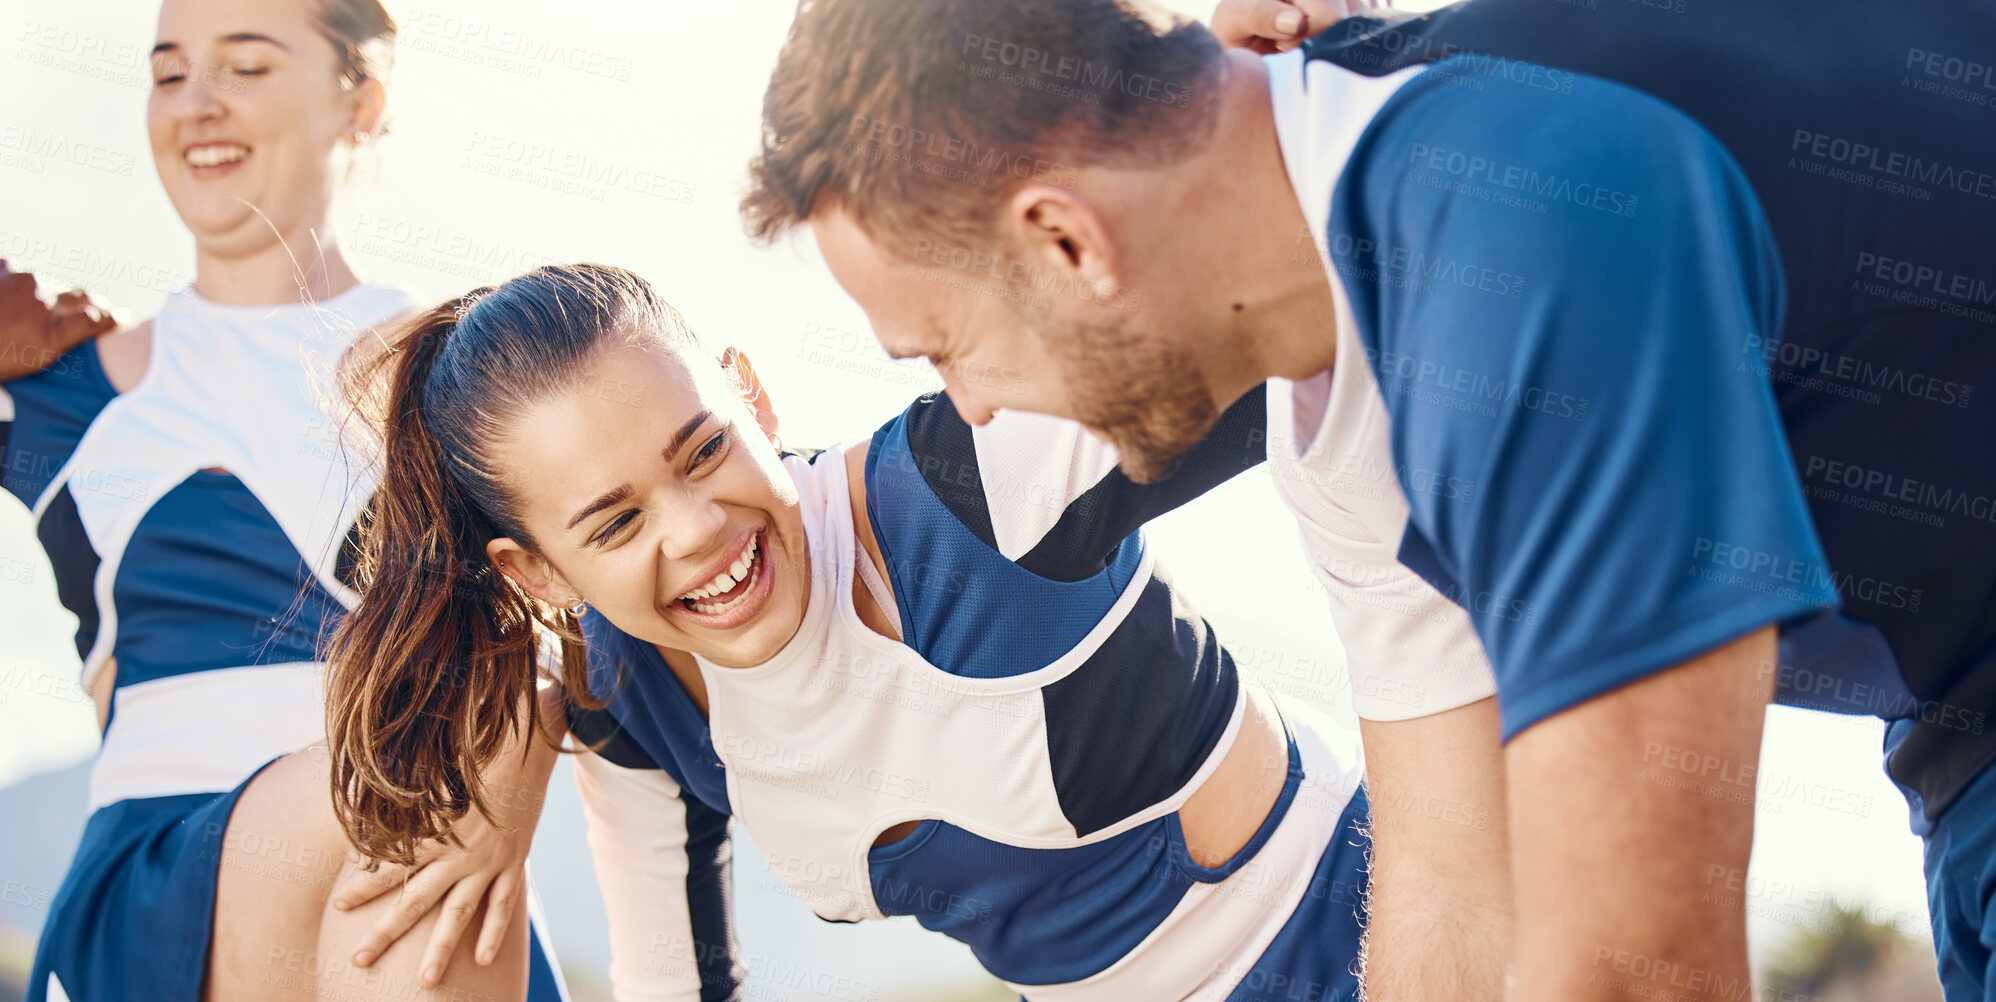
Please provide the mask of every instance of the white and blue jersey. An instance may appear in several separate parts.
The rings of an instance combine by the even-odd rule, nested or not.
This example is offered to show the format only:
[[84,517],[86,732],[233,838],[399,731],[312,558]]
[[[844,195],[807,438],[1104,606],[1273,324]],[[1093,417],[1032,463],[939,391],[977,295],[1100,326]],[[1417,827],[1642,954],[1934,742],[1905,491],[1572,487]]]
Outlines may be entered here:
[[[1547,4],[1540,0],[1474,0],[1417,18],[1355,19],[1268,63],[1282,152],[1339,305],[1335,371],[1270,389],[1272,455],[1321,573],[1347,578],[1332,594],[1343,615],[1388,638],[1417,630],[1464,666],[1484,654],[1506,735],[1765,625],[1781,626],[1777,698],[1791,705],[1888,719],[1887,770],[1908,796],[1914,829],[1928,838],[1930,887],[1949,998],[1981,998],[1995,981],[1987,850],[1996,822],[1996,604],[1996,424],[1988,395],[1996,379],[1996,130],[1974,123],[1996,103],[1996,7],[1945,1]],[[1431,712],[1478,697],[1475,686],[1412,678]]]
[[[1411,19],[1340,24],[1288,59],[1297,115],[1283,142],[1296,146],[1301,120],[1341,118],[1300,85],[1323,74],[1393,91],[1312,209],[1393,421],[1395,463],[1442,468],[1476,492],[1462,499],[1411,486],[1407,562],[1463,590],[1487,590],[1559,612],[1552,631],[1606,643],[1627,625],[1650,620],[1688,646],[1716,638],[1669,621],[1734,597],[1772,623],[1837,600],[1842,610],[1785,633],[1779,678],[1785,703],[1895,720],[1888,763],[1923,831],[1996,756],[1996,463],[1989,388],[1996,379],[1996,255],[1996,133],[1962,118],[1996,105],[1996,69],[1949,46],[1996,36],[1996,8],[1931,0],[1908,2],[1569,5],[1479,0]],[[1551,634],[1491,615],[1480,620],[1505,689],[1507,732],[1590,694]],[[1669,665],[1650,653],[1628,669],[1594,668],[1611,685]],[[1533,534],[1553,517],[1572,520],[1551,538]]]
[[[570,712],[576,736],[602,748],[578,763],[597,867],[612,918],[612,984],[618,1000],[740,999],[742,984],[727,918],[728,820],[739,817],[779,878],[820,917],[842,922],[905,914],[968,945],[985,967],[1032,1001],[1354,999],[1366,817],[1356,736],[1292,705],[1279,708],[1289,739],[1286,783],[1271,814],[1238,855],[1213,869],[1192,861],[1175,814],[1233,746],[1249,687],[1208,625],[1171,589],[1137,527],[1262,459],[1263,399],[1259,390],[1235,406],[1170,481],[1137,486],[1115,471],[1116,454],[1067,421],[1009,412],[982,429],[964,424],[945,396],[924,397],[873,436],[865,464],[867,509],[889,582],[858,547],[842,453],[785,459],[799,485],[814,581],[800,632],[771,662],[740,670],[699,662],[710,705],[705,719],[655,649],[588,615],[592,687],[607,709]],[[879,635],[861,622],[850,601],[855,577],[884,601],[904,640]],[[920,823],[906,838],[875,848],[879,833],[908,821]]]
[[[231,812],[242,789],[266,763],[324,738],[319,642],[351,604],[349,535],[376,482],[345,443],[334,368],[357,333],[410,311],[414,302],[397,290],[361,285],[322,303],[279,307],[220,306],[186,291],[169,299],[152,324],[150,361],[141,382],[121,395],[109,384],[93,342],[77,347],[44,371],[5,385],[12,421],[0,425],[6,488],[33,511],[36,532],[54,567],[59,597],[76,616],[85,687],[115,660],[111,711],[90,779],[91,816],[41,937],[28,999],[197,1001],[208,958],[218,867]],[[536,949],[536,1000],[560,997],[551,966]]]
[[[1990,656],[1991,524],[1987,422],[1970,385],[1991,369],[1986,313],[1945,297],[1996,299],[1996,287],[1975,281],[1971,229],[1990,221],[1973,187],[1930,190],[1934,203],[1801,170],[1814,140],[1749,130],[1796,89],[1779,60],[1746,59],[1756,75],[1735,81],[1722,39],[1700,61],[1670,47],[1717,28],[1668,21],[1618,28],[1632,11],[1586,11],[1587,29],[1559,32],[1502,0],[1482,0],[1376,33],[1331,38],[1269,61],[1284,155],[1342,306],[1340,365],[1316,380],[1282,386],[1294,441],[1306,443],[1345,415],[1373,415],[1378,437],[1343,436],[1406,508],[1401,524],[1379,526],[1401,563],[1464,609],[1493,667],[1507,733],[1766,623],[1787,623],[1780,673],[1786,699],[1827,709],[1875,710],[1942,744],[1895,751],[1894,772],[1930,818],[1980,766],[1980,700],[1953,698],[1982,684],[1973,668]],[[1849,113],[1862,124],[1897,115],[1936,158],[1983,134],[1936,126],[1923,101],[1865,77],[1880,106]],[[1513,48],[1571,55],[1595,71],[1640,77],[1662,97],[1582,73],[1463,53],[1482,30]],[[1926,254],[1943,270],[1935,296],[1873,300],[1877,256],[1909,260]],[[1761,95],[1743,102],[1715,80]],[[1865,23],[1904,21],[1897,7]],[[1793,379],[1802,358],[1823,371]]]

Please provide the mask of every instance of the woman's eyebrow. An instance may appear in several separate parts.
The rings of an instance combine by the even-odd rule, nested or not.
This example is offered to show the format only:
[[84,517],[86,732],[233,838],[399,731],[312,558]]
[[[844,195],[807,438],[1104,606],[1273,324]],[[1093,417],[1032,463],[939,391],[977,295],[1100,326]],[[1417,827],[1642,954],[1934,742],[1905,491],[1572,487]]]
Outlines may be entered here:
[[676,432],[663,454],[668,461],[682,449],[686,443],[713,415],[711,411],[703,409]]
[[631,495],[631,488],[627,485],[622,485],[606,492],[592,501],[572,518],[564,529],[571,529],[590,516],[626,499]]
[[[275,38],[256,32],[237,32],[222,37],[220,41],[224,43],[264,42],[288,52],[288,46]],[[169,41],[156,44],[152,51],[153,56],[181,48],[178,43]]]
[[[574,516],[565,528],[571,529],[590,516],[626,499],[632,494],[629,485],[621,485],[597,497]],[[703,409],[677,431],[662,454],[669,460],[682,449],[686,443],[713,415],[712,411]]]

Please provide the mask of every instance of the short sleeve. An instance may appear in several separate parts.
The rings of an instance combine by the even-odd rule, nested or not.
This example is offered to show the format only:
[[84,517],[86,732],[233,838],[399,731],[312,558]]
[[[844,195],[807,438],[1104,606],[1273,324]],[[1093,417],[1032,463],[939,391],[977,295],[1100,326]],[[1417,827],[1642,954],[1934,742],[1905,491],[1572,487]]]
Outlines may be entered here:
[[[1391,99],[1362,140],[1334,198],[1330,230],[1366,240],[1448,280],[1349,282],[1347,296],[1389,417],[1396,466],[1462,476],[1478,489],[1452,498],[1413,490],[1399,559],[1467,610],[1495,670],[1505,740],[1547,716],[1695,657],[1761,627],[1800,619],[1837,602],[1769,386],[1748,360],[1782,329],[1783,285],[1777,252],[1752,190],[1724,148],[1686,116],[1642,93],[1588,77],[1560,95],[1496,78],[1450,75],[1444,62]],[[1460,276],[1497,271],[1522,277],[1522,294],[1484,289]]]

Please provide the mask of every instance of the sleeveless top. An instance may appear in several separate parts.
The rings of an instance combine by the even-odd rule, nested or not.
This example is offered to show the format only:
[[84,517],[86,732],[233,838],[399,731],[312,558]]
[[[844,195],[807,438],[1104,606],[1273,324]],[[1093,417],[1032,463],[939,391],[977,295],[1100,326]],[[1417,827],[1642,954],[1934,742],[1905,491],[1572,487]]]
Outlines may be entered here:
[[37,533],[55,569],[59,597],[80,621],[76,640],[86,687],[113,657],[118,665],[111,715],[92,777],[92,807],[127,799],[230,790],[265,762],[324,736],[317,644],[355,598],[344,580],[343,548],[377,477],[361,463],[335,380],[335,366],[360,333],[409,311],[415,303],[402,291],[363,284],[319,304],[232,307],[204,300],[190,290],[171,297],[153,321],[151,358],[140,383],[121,395],[109,385],[93,342],[75,348],[46,371],[6,384],[14,415],[6,431],[6,487],[32,509]]
[[[700,659],[716,750],[728,773],[729,802],[766,852],[805,863],[785,880],[822,918],[845,920],[884,918],[867,879],[867,857],[879,833],[903,821],[937,819],[986,839],[1024,848],[1058,849],[1095,843],[1177,810],[1232,747],[1244,705],[1231,673],[1219,681],[1227,691],[1204,723],[1218,734],[1184,761],[1172,785],[1134,789],[1110,816],[1070,818],[1062,811],[1043,690],[1075,675],[1121,627],[1153,578],[1153,559],[1139,537],[1131,540],[1098,578],[1065,584],[1110,600],[1081,638],[1042,666],[995,678],[963,677],[935,667],[908,646],[877,634],[858,619],[850,594],[857,541],[851,522],[844,463],[834,454],[825,462],[792,465],[800,488],[813,567],[811,598],[799,633],[772,660],[751,669],[722,668]],[[1199,683],[1195,675],[1174,679],[1159,672],[1158,685]],[[1024,587],[1015,602],[1032,603]]]
[[[1212,630],[1171,587],[1136,528],[1262,460],[1266,401],[1259,388],[1234,406],[1170,479],[1139,486],[1116,471],[1114,453],[1071,423],[1013,411],[972,429],[943,395],[922,398],[874,435],[865,464],[867,516],[880,546],[904,640],[882,637],[856,617],[850,591],[868,561],[857,547],[842,453],[785,459],[798,486],[812,566],[809,604],[800,630],[769,663],[744,669],[698,664],[710,701],[706,720],[655,649],[590,612],[585,618],[591,688],[607,707],[569,712],[577,738],[600,750],[577,761],[593,854],[612,919],[613,979],[621,991],[698,982],[701,998],[729,998],[740,973],[728,918],[729,818],[739,814],[778,879],[819,916],[840,922],[903,914],[966,944],[989,972],[1038,998],[1116,998],[1127,978],[1163,980],[1184,991],[1253,956],[1291,911],[1276,899],[1308,893],[1340,812],[1363,811],[1356,734],[1311,726],[1295,731],[1291,767],[1314,810],[1276,810],[1244,850],[1219,868],[1192,862],[1175,812],[1228,752],[1241,722],[1244,683]],[[876,848],[875,837],[899,821],[920,821],[909,836]],[[1261,890],[1248,895],[1223,882],[1250,873]]]

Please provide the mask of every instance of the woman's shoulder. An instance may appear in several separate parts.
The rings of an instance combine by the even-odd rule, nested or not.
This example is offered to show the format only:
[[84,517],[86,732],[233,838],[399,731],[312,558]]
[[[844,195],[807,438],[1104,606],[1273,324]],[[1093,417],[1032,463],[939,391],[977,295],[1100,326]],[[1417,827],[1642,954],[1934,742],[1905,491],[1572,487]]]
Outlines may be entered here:
[[141,381],[150,363],[152,353],[154,318],[148,318],[135,324],[102,335],[95,344],[95,357],[100,371],[111,389],[118,393],[127,392]]

